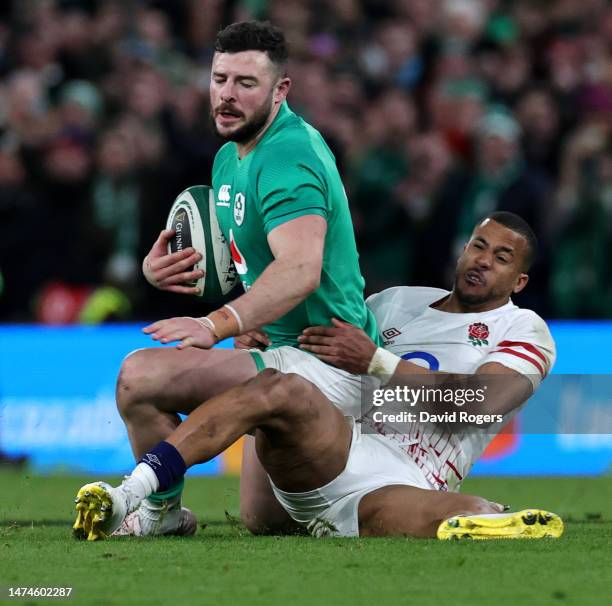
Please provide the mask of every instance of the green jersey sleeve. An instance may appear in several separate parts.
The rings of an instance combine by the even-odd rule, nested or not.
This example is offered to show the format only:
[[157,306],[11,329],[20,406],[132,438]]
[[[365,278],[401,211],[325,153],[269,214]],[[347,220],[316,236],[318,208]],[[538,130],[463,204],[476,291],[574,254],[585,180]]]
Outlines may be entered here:
[[263,160],[258,171],[256,185],[258,202],[265,232],[268,233],[281,224],[304,215],[319,215],[327,220],[329,209],[327,188],[321,164],[317,157],[309,154],[303,159],[298,159],[281,148],[276,150],[274,156]]

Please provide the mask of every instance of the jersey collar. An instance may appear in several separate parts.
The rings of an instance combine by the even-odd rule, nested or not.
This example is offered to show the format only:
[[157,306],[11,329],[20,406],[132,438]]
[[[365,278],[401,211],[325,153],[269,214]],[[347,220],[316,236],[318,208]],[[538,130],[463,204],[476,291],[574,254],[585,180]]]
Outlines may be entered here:
[[426,313],[436,314],[440,314],[439,318],[444,316],[451,317],[449,316],[455,317],[462,316],[467,318],[478,317],[489,315],[493,315],[502,314],[517,307],[510,298],[507,303],[497,308],[482,312],[467,312],[461,313],[453,312],[449,312],[432,307],[436,303],[448,297],[451,294],[449,290],[449,293],[443,297],[437,298],[428,305],[426,309]]
[[283,101],[276,116],[273,121],[267,129],[262,137],[254,147],[241,159],[238,153],[238,148],[236,143],[234,143],[235,155],[240,166],[248,158],[250,159],[259,146],[269,137],[281,129],[286,120],[295,113],[288,106],[287,101]]
[[268,137],[277,132],[283,125],[287,118],[288,118],[295,113],[290,109],[286,100],[281,104],[278,112],[273,121],[258,144],[260,143]]

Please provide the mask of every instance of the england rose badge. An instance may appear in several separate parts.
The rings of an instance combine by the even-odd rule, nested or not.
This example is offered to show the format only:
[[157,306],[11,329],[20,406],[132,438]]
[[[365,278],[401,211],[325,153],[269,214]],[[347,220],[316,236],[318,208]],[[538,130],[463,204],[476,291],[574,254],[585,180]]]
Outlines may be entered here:
[[481,322],[477,322],[470,325],[468,329],[468,337],[473,346],[477,346],[488,345],[489,330],[487,325]]

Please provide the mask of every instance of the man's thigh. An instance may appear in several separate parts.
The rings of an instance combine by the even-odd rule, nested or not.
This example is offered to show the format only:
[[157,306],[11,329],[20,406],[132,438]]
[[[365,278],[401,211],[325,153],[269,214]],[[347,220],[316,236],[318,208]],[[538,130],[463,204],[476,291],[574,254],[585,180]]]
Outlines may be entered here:
[[[284,373],[295,373],[310,381],[319,388],[328,399],[346,414],[360,416],[361,392],[361,378],[323,363],[314,356],[294,347],[282,347],[257,354],[261,366],[278,370]],[[255,439],[246,437],[243,454],[241,478],[241,513],[243,521],[253,532],[259,532],[260,524],[270,532],[283,532],[288,518],[275,497],[267,475],[257,457],[255,449]]]
[[167,412],[189,413],[209,398],[213,397],[254,377],[258,372],[252,357],[246,350],[216,349],[206,350],[192,347],[184,350],[166,347],[137,350],[129,355],[123,363],[117,387],[118,400],[122,397],[131,397],[144,402],[153,402],[158,409]]
[[256,449],[259,460],[275,486],[285,491],[296,492],[308,491],[323,486],[339,475],[345,467],[351,443],[352,427],[339,409],[312,383],[295,374],[286,375],[277,372],[267,371],[271,374],[261,376],[267,399],[266,420],[256,425]]

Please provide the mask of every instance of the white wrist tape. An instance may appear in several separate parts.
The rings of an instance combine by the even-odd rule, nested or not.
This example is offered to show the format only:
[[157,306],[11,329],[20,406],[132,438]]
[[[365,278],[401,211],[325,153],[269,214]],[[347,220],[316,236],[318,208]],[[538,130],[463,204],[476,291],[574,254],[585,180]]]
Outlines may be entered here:
[[206,317],[201,317],[203,318],[191,318],[197,322],[202,326],[211,330],[214,336],[216,337],[216,329],[215,325],[213,321]]
[[225,304],[224,307],[228,309],[232,314],[234,316],[238,323],[239,330],[239,334],[242,334],[244,332],[244,328],[243,323],[240,316],[236,310],[235,311],[234,307],[229,304]]
[[401,359],[400,357],[388,351],[380,347],[376,349],[367,370],[367,374],[378,378],[385,384],[387,383],[394,373]]

